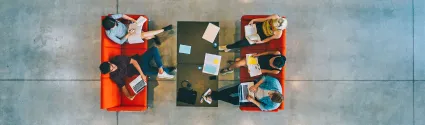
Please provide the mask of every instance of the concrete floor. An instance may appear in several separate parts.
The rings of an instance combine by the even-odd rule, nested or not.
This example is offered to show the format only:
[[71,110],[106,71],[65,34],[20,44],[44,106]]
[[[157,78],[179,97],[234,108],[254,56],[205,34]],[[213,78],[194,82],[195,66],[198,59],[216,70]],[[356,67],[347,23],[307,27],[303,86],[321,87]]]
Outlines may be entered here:
[[[231,124],[250,125],[264,124],[299,125],[425,125],[425,57],[421,54],[425,53],[425,0],[298,0],[294,1],[272,0],[92,0],[0,0],[0,36],[2,44],[0,50],[0,125],[147,125],[227,125]],[[98,68],[100,57],[100,16],[116,12],[131,14],[145,14],[151,19],[151,29],[156,29],[171,23],[175,25],[177,21],[219,21],[221,26],[220,37],[221,44],[231,43],[239,37],[240,26],[238,21],[243,14],[270,14],[274,13],[287,16],[289,22],[287,36],[287,55],[285,93],[285,110],[278,113],[252,113],[242,112],[236,107],[219,101],[219,108],[203,108],[175,107],[175,81],[159,81],[159,86],[155,87],[153,107],[142,113],[122,112],[109,112],[99,109],[99,73]],[[161,35],[161,40],[166,41],[161,48],[164,60],[167,65],[176,65],[176,33]],[[220,77],[220,86],[231,84],[235,76]],[[226,58],[234,58],[235,53],[220,53]]]

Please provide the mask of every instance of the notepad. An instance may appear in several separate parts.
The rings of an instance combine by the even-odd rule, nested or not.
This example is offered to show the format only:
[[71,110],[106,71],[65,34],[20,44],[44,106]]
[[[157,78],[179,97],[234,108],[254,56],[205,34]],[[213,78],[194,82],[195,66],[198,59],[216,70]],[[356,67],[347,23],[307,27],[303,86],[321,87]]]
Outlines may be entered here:
[[202,37],[204,39],[211,43],[213,43],[220,29],[221,28],[211,23],[209,23]]
[[179,53],[190,54],[191,54],[191,46],[180,44],[179,49]]
[[206,53],[205,56],[203,68],[202,72],[205,73],[213,75],[218,75],[219,70],[220,66],[221,56],[217,55],[211,54]]
[[258,63],[258,58],[254,57],[252,57],[252,54],[246,54],[247,60],[246,59],[247,63],[247,67],[249,71],[250,76],[252,77],[257,76],[262,74],[260,65]]

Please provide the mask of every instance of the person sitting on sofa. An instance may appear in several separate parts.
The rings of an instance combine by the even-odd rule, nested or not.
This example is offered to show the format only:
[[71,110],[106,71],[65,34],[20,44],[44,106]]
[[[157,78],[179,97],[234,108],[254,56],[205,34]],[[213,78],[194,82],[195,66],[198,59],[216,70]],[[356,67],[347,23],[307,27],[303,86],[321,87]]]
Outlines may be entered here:
[[[270,76],[262,76],[261,78],[254,80],[254,85],[249,88],[249,92],[250,91],[254,93],[254,97],[250,96],[247,97],[248,100],[257,106],[263,111],[267,111],[277,109],[283,101],[282,88],[279,81],[275,78]],[[207,96],[203,97],[203,99],[201,99],[201,104],[205,100],[212,102],[212,100],[221,100],[230,103],[234,105],[238,105],[240,104],[239,93],[239,85],[234,85],[234,86],[224,89],[220,91],[207,91]]]
[[287,25],[287,20],[275,14],[272,15],[265,18],[260,18],[254,19],[249,22],[249,25],[253,25],[255,26],[257,30],[257,34],[258,34],[261,40],[253,41],[247,39],[246,37],[239,41],[235,42],[235,43],[223,46],[219,46],[219,50],[222,51],[228,52],[232,49],[245,47],[251,45],[249,41],[251,41],[252,45],[266,43],[274,39],[279,39],[282,35],[283,30],[286,29]]
[[[169,74],[176,68],[163,68],[163,66],[158,48],[152,47],[147,50],[143,55],[136,55],[129,57],[121,55],[113,57],[109,62],[105,62],[101,63],[99,67],[102,74],[106,74],[109,73],[111,78],[118,86],[126,97],[132,100],[135,96],[131,96],[126,88],[124,79],[126,76],[130,77],[134,75],[140,75],[145,82],[148,80],[146,76],[152,76],[156,75],[160,78],[172,79],[175,76]],[[158,68],[156,68],[150,65],[151,60],[154,60]]]
[[[118,44],[122,44],[127,41],[128,37],[136,32],[134,31],[128,31],[128,26],[117,20],[118,19],[122,18],[130,21],[134,23],[136,20],[126,15],[122,14],[115,14],[108,16],[102,20],[102,25],[105,29],[106,35],[113,41]],[[160,46],[161,43],[156,35],[165,31],[171,30],[173,25],[169,25],[159,30],[157,30],[145,32],[142,31],[141,36],[142,39],[148,40],[154,38],[156,44]]]
[[[258,59],[258,64],[260,65],[261,71],[264,75],[266,73],[273,74],[278,74],[281,70],[281,69],[284,65],[286,61],[286,57],[283,55],[278,51],[267,51],[269,52],[265,52],[257,54],[253,54],[252,57],[257,57]],[[246,60],[245,58],[239,59],[241,58],[238,58],[234,61],[236,62],[232,64],[228,67],[220,70],[220,73],[223,75],[230,73],[233,73],[234,69],[237,68],[242,67],[246,67],[247,65]]]

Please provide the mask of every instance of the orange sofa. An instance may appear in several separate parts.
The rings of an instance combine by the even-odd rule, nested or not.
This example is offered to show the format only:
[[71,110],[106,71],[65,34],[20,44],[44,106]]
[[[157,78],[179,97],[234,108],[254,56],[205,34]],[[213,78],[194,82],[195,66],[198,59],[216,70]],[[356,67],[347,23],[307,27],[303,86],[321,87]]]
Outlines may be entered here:
[[[286,29],[285,29],[282,34],[281,38],[280,39],[272,40],[267,43],[251,46],[242,48],[240,51],[240,56],[244,58],[246,54],[253,53],[259,53],[267,51],[279,51],[284,55],[286,56]],[[259,77],[260,76],[254,77],[250,77],[249,73],[247,68],[242,67],[240,70],[240,82],[244,82],[253,81],[254,79]],[[268,16],[270,15],[243,15],[241,19],[241,27],[242,27],[248,24],[252,19],[259,18],[263,18]],[[280,81],[282,88],[283,96],[284,94],[285,69],[285,65],[279,74],[276,74],[270,75],[276,78]],[[245,106],[240,106],[240,110],[245,111],[261,111],[257,106],[253,105],[243,105]],[[284,102],[282,102],[278,109],[273,110],[268,112],[278,112],[278,110],[283,110],[284,108]],[[242,40],[245,36],[244,32],[245,34],[244,28],[241,28],[241,38]]]
[[[123,95],[117,85],[109,78],[109,74],[101,74],[101,91],[100,96],[101,94],[100,105],[101,109],[105,109],[108,111],[145,111],[147,108],[147,87],[138,94],[136,96],[133,100],[130,100]],[[122,55],[131,56],[137,54],[142,54],[148,49],[147,42],[136,44],[131,44],[125,43],[121,45],[115,43],[106,36],[105,30],[101,25],[101,62],[109,61],[113,57],[118,55]],[[129,78],[125,78],[126,83],[126,87],[129,89],[128,83],[138,76],[134,76]],[[148,21],[146,21],[142,29],[144,31],[148,31]],[[127,15],[135,19],[141,16],[147,17],[143,15]],[[101,20],[105,18],[107,16],[101,16]],[[130,94],[134,95],[133,91],[130,91]]]

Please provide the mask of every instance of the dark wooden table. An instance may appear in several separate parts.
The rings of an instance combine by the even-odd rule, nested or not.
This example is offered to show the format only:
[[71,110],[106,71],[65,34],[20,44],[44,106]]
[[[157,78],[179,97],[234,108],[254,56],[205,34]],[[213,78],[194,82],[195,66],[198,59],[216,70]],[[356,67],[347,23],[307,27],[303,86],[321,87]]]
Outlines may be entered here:
[[[218,107],[217,101],[214,101],[210,104],[205,102],[201,104],[200,99],[203,93],[210,87],[215,92],[218,88],[218,76],[202,73],[202,69],[206,53],[218,55],[218,48],[214,45],[218,45],[219,35],[215,38],[214,43],[210,43],[202,38],[203,34],[207,27],[209,23],[219,26],[219,22],[204,22],[182,21],[177,22],[177,67],[178,71],[177,76],[177,91],[182,87],[180,83],[185,80],[188,80],[192,85],[192,89],[197,92],[196,102],[194,105],[181,102],[177,101],[177,106],[183,106],[206,107]],[[180,44],[191,46],[191,54],[178,53]]]

